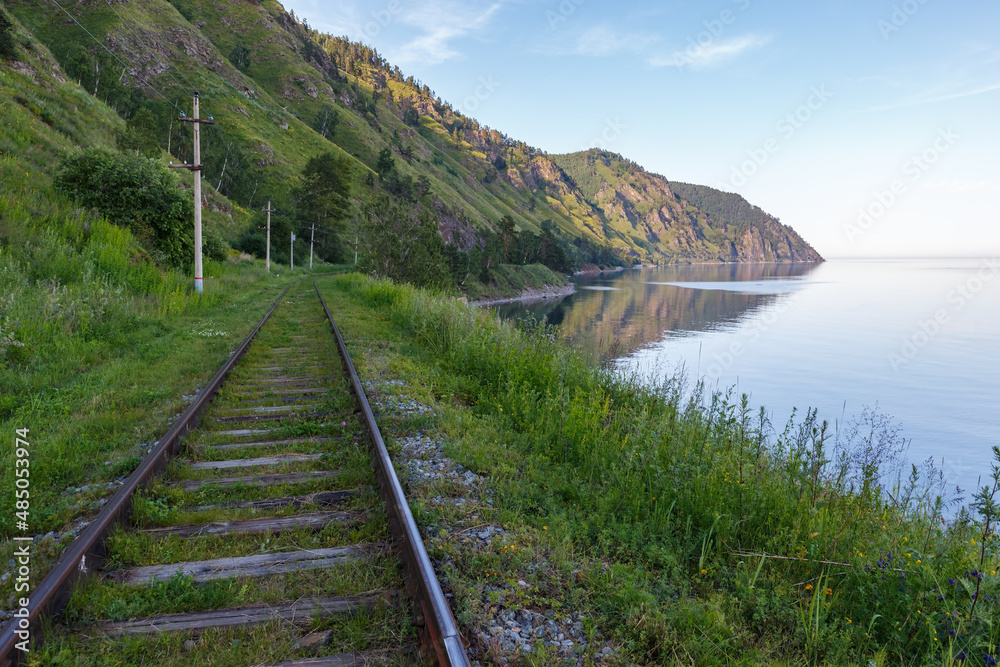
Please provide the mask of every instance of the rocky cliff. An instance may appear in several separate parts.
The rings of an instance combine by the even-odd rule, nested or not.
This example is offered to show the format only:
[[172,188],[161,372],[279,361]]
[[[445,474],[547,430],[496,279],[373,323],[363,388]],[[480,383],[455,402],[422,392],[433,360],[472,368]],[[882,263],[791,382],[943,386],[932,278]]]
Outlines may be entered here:
[[599,211],[610,228],[634,239],[637,244],[648,249],[652,257],[661,257],[668,261],[684,260],[761,262],[822,261],[822,257],[792,229],[738,195],[702,186],[669,182],[619,155],[593,149],[588,151],[551,157],[587,200]]

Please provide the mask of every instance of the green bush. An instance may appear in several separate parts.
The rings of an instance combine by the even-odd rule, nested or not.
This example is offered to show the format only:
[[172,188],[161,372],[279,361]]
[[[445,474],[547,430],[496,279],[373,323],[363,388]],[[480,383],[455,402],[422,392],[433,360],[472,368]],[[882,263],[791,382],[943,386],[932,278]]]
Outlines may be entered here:
[[158,157],[161,151],[158,138],[159,134],[156,120],[151,110],[147,107],[141,107],[127,119],[125,130],[116,134],[116,145],[121,152],[133,152],[137,155],[152,158]]
[[171,264],[182,266],[191,263],[193,255],[192,221],[193,203],[178,185],[177,178],[166,167],[151,159],[118,153],[102,148],[90,148],[69,153],[61,163],[55,182],[57,189],[68,194],[76,203],[99,210],[114,224],[129,228],[143,241],[162,253]]
[[220,235],[213,229],[206,227],[203,230],[203,245],[202,249],[204,258],[219,261],[225,261],[227,258],[227,248],[226,244]]
[[237,45],[230,53],[229,58],[233,66],[243,72],[248,72],[251,64],[250,54],[250,50],[242,45]]

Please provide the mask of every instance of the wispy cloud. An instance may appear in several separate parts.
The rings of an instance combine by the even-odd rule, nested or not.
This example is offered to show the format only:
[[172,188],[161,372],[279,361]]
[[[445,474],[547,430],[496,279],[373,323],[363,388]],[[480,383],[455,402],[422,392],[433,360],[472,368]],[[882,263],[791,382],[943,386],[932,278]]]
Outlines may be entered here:
[[488,24],[501,7],[501,2],[494,2],[485,7],[469,7],[469,3],[458,3],[447,0],[431,0],[405,10],[400,17],[402,22],[418,29],[424,33],[399,47],[393,54],[393,60],[401,64],[415,63],[436,64],[463,55],[451,45],[454,40],[483,28]]
[[882,111],[934,103],[974,96],[1000,90],[1000,83],[994,83],[964,88],[958,91],[954,85],[950,84],[934,87],[917,94],[896,101],[866,109],[866,111]]
[[714,40],[706,44],[691,42],[687,47],[679,49],[669,54],[662,54],[654,56],[649,59],[649,64],[654,67],[676,67],[680,68],[689,67],[697,69],[718,66],[735,59],[743,54],[763,47],[772,41],[773,36],[751,34],[732,38]]
[[548,39],[536,46],[535,52],[546,55],[564,56],[577,55],[599,57],[606,57],[621,53],[642,53],[659,40],[659,36],[652,34],[621,31],[604,24],[584,29],[573,34],[569,34],[559,40]]
[[606,56],[621,52],[640,52],[644,50],[651,44],[657,41],[658,37],[654,35],[621,32],[607,26],[597,26],[587,30],[578,37],[574,50],[574,54],[583,55]]

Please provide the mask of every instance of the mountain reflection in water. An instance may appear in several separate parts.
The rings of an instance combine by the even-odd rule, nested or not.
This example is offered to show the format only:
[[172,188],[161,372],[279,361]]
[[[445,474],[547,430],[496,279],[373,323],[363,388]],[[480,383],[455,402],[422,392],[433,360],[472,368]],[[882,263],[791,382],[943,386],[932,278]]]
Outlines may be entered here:
[[819,264],[705,264],[701,265],[683,265],[574,277],[577,292],[566,297],[535,302],[502,304],[492,308],[504,319],[529,319],[560,326],[561,335],[572,343],[592,350],[603,357],[626,355],[648,343],[661,340],[668,336],[682,336],[727,326],[788,296]]

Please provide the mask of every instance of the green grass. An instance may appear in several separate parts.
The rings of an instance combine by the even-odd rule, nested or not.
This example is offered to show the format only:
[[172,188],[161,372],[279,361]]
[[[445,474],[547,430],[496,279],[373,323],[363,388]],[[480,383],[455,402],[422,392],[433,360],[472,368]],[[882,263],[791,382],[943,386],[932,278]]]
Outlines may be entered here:
[[[127,531],[118,532],[109,540],[109,547],[114,553],[110,564],[115,567],[153,565],[231,557],[237,557],[295,549],[321,549],[381,542],[387,533],[385,518],[381,511],[370,509],[380,504],[368,495],[369,504],[362,509],[370,510],[356,525],[332,522],[321,530],[296,529],[276,534],[248,534],[217,536],[181,537],[173,535],[160,537]],[[298,508],[294,511],[258,513],[251,518],[259,518],[330,510],[326,508]],[[239,520],[244,517],[230,510],[225,513],[225,520]],[[220,515],[208,520],[220,520]],[[182,521],[183,517],[178,516],[177,520]]]
[[[186,465],[211,449],[204,441],[211,430],[202,428],[192,433],[182,455],[169,463],[164,474],[135,500],[135,523],[116,530],[107,542],[106,577],[93,578],[73,591],[61,624],[46,630],[44,645],[35,648],[32,664],[122,665],[204,664],[233,665],[340,652],[375,652],[376,657],[393,665],[413,660],[399,651],[414,644],[414,631],[408,622],[409,611],[396,594],[404,588],[398,558],[384,546],[389,536],[386,519],[374,489],[374,479],[364,443],[359,443],[360,424],[353,412],[353,401],[345,388],[331,333],[309,282],[293,284],[200,424],[215,427],[213,415],[247,403],[239,394],[260,367],[274,363],[277,347],[309,347],[302,356],[319,359],[331,384],[329,424],[316,423],[319,418],[308,418],[325,439],[310,446],[326,456],[317,462],[200,473],[200,477],[258,474],[310,469],[337,469],[343,474],[320,484],[256,488],[248,486],[226,489],[224,501],[282,497],[307,490],[348,489],[356,492],[335,508],[312,506],[257,510],[221,507],[191,508],[217,500],[213,491],[184,492],[169,484],[193,477]],[[306,598],[365,594],[372,591],[393,595],[370,611],[325,619],[303,619],[304,630],[287,623],[248,628],[173,633],[169,636],[117,639],[105,639],[93,625],[100,622],[257,604],[273,604]],[[146,585],[127,585],[115,581],[114,574],[124,568],[358,544],[372,545],[369,553],[333,567],[261,577],[237,577],[198,584],[181,574]],[[362,511],[356,522],[332,522],[320,530],[296,529],[274,534],[239,534],[186,537],[149,535],[136,528],[283,516],[327,510]],[[326,647],[310,648],[296,646],[305,630],[331,633]]]
[[324,491],[352,489],[364,478],[360,472],[353,475],[319,480],[301,484],[288,484],[272,486],[264,488],[253,485],[238,485],[223,487],[209,485],[192,492],[185,492],[173,487],[168,487],[160,483],[154,483],[150,490],[159,504],[157,508],[148,508],[154,517],[166,516],[172,517],[175,511],[180,517],[181,508],[223,503],[262,500],[270,498],[303,495]]
[[[921,494],[922,481],[878,494],[876,469],[851,467],[834,447],[833,434],[805,415],[778,433],[727,395],[688,397],[679,378],[654,389],[614,376],[541,332],[519,331],[477,310],[403,286],[348,276],[322,280],[324,294],[347,337],[363,378],[404,379],[408,396],[434,407],[434,417],[383,425],[394,436],[432,428],[448,437],[450,456],[487,479],[494,502],[492,512],[472,510],[480,522],[499,522],[514,538],[486,552],[464,553],[447,539],[431,539],[432,557],[452,562],[448,577],[460,621],[467,630],[493,611],[485,588],[524,575],[530,587],[502,604],[585,613],[623,648],[626,662],[657,664],[869,664],[948,665],[964,650],[968,665],[981,665],[998,650],[998,547],[994,524],[972,510],[945,524],[936,496]],[[423,495],[412,500],[429,536],[455,516]],[[876,452],[877,442],[860,442],[860,452]],[[979,584],[979,600],[974,611],[971,596]]]
[[398,590],[402,582],[398,561],[393,555],[377,553],[326,569],[302,571],[264,577],[245,577],[211,581],[198,585],[188,577],[179,575],[144,586],[134,586],[105,582],[95,582],[82,586],[75,591],[64,616],[72,628],[103,620],[123,620],[173,613],[183,613],[267,603],[279,603],[307,597],[332,597],[381,590]]

